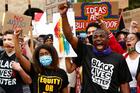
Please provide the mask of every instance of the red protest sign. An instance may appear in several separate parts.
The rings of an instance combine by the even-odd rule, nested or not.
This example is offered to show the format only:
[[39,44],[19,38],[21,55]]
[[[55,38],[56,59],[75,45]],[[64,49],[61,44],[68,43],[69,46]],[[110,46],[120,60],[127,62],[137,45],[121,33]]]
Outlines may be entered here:
[[105,23],[107,28],[111,30],[112,31],[114,31],[118,29],[119,21],[119,16],[117,15],[112,15],[112,6],[110,2],[97,2],[99,3],[95,2],[97,3],[91,2],[84,2],[86,3],[82,3],[80,6],[80,11],[81,15],[79,16],[77,16],[75,17],[76,21],[76,30],[78,33],[83,32],[85,32],[86,28],[86,25],[87,27],[88,23],[97,21],[96,20],[96,15],[97,13],[101,15],[102,15],[102,19]]

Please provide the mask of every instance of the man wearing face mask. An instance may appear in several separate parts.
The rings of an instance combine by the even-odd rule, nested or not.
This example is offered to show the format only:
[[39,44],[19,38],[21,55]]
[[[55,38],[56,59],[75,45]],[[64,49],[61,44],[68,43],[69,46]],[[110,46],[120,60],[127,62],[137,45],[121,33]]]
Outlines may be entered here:
[[[15,53],[14,38],[13,40],[14,34],[15,33],[11,30],[6,31],[3,35],[3,44],[4,50],[0,55],[0,73],[1,71],[0,78],[0,87],[7,93],[23,93],[23,85],[26,84],[30,84],[32,81],[30,77],[25,71],[26,70],[28,70],[21,67],[25,66],[26,68],[26,65],[24,65],[24,62],[17,59]],[[21,63],[23,64],[20,64]],[[28,63],[27,64],[28,66]]]

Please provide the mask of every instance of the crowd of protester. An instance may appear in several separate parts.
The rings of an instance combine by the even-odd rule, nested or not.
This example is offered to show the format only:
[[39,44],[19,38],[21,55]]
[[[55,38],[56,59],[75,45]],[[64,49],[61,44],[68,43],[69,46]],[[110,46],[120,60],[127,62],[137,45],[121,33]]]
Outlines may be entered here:
[[140,39],[140,33],[138,27],[139,24],[135,21],[131,21],[130,29],[124,29],[114,34],[107,28],[104,23],[100,18],[101,15],[96,15],[96,22],[89,23],[86,29],[86,36],[73,36],[68,20],[67,15],[68,6],[66,4],[62,4],[58,7],[62,20],[62,26],[63,32],[67,40],[71,45],[78,57],[59,57],[57,52],[54,46],[54,38],[52,34],[43,35],[39,35],[39,36],[31,39],[27,38],[21,36],[22,28],[17,28],[14,30],[10,30],[6,31],[2,34],[0,34],[0,93],[140,93],[139,87],[140,85],[140,54],[135,50],[135,45]]

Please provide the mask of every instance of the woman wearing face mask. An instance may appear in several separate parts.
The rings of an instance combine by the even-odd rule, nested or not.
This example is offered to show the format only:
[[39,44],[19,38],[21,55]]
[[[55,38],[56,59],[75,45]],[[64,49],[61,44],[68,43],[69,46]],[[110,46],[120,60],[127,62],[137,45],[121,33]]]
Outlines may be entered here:
[[138,81],[139,81],[137,77],[138,75],[138,73],[140,73],[138,70],[139,67],[140,69],[140,55],[137,51],[136,53],[135,46],[136,42],[140,40],[140,33],[129,33],[126,38],[126,43],[127,51],[124,55],[126,59],[126,61],[128,65],[129,69],[131,73],[132,78],[133,80],[129,83],[131,91],[131,93],[140,93],[137,91],[137,87]]
[[[31,89],[31,93],[68,93],[68,88],[67,88],[69,81],[68,83],[68,78],[66,72],[58,67],[59,61],[58,55],[56,50],[53,46],[43,45],[39,45],[34,51],[33,55],[33,59],[30,68],[30,75],[32,79],[32,83],[30,87]],[[18,58],[21,59],[22,57],[21,53],[19,53],[17,52],[21,49],[20,48],[17,41],[20,38],[15,38],[16,53]],[[16,30],[15,33],[16,36],[18,37],[20,32],[20,30]]]
[[59,60],[58,55],[55,48],[52,46],[42,45],[38,47],[37,47],[34,52],[33,57],[33,62],[35,62],[31,65],[33,65],[33,69],[32,67],[31,69],[32,74],[30,75],[34,77],[32,78],[34,83],[33,86],[34,89],[33,90],[34,92],[32,93],[67,93],[68,78],[65,71],[59,68],[58,66]]

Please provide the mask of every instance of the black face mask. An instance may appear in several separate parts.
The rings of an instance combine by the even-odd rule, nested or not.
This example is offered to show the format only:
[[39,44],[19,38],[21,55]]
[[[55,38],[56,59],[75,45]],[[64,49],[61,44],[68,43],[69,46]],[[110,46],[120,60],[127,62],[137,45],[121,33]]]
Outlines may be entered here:
[[87,37],[89,41],[90,44],[93,44],[92,35],[91,35]]

